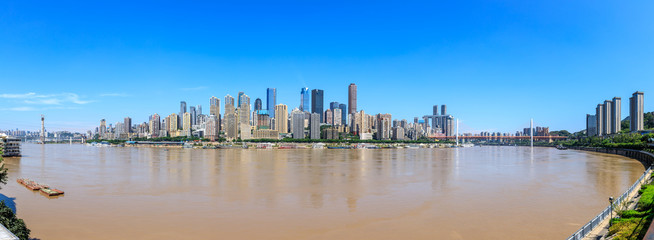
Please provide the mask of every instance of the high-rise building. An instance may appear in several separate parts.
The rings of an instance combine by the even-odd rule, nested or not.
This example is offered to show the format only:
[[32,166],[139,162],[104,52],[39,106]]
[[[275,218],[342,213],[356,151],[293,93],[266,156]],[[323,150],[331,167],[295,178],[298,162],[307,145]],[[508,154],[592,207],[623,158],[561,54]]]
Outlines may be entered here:
[[213,95],[210,99],[210,115],[214,115],[218,117],[219,117],[221,113],[220,110],[220,100],[214,96]]
[[[100,138],[104,138],[104,136],[107,132],[106,122],[105,119],[101,119],[100,124],[99,130]],[[42,130],[42,133],[40,134],[44,135]]]
[[444,104],[442,105],[441,106],[441,115],[447,115],[446,110],[446,105]]
[[337,125],[343,125],[342,116],[342,112],[340,108],[335,108],[331,111],[333,111],[332,116],[333,121],[332,124],[336,126]]
[[192,136],[191,133],[191,116],[190,112],[186,112],[183,116],[183,127],[182,136]]
[[129,117],[125,117],[124,120],[124,133],[128,134],[132,132],[131,129],[132,123],[132,119]]
[[353,114],[357,113],[357,86],[353,83],[352,82],[349,86],[348,91],[348,106],[349,104],[348,114]]
[[611,103],[611,120],[612,118],[611,125],[611,133],[614,134],[619,133],[621,130],[621,98],[619,97],[614,97]]
[[151,137],[159,137],[159,133],[161,129],[160,127],[161,125],[161,120],[159,115],[155,113],[150,117],[149,124],[149,129]]
[[301,111],[309,112],[311,111],[310,107],[310,103],[309,90],[307,87],[301,89],[301,103],[299,109]]
[[274,109],[276,105],[276,88],[267,88],[267,95],[266,99],[267,101],[266,110],[268,110],[270,119],[271,118],[275,118],[275,113]]
[[324,117],[323,122],[332,125],[334,125],[333,118],[333,114],[331,109],[326,109],[323,115]]
[[260,98],[256,98],[258,99],[255,99],[254,106],[254,111],[262,110],[262,100]]
[[224,98],[225,98],[225,106],[230,105],[233,107],[236,107],[234,100],[234,99],[231,95],[227,94]]
[[612,110],[611,105],[611,101],[607,100],[606,99],[603,105],[604,109],[603,110],[603,118],[602,116],[603,124],[602,128],[603,130],[603,134],[606,135],[612,134],[611,130],[612,124],[612,116],[611,114]]
[[304,112],[299,110],[300,109],[295,109],[291,112],[292,124],[292,134],[294,139],[303,139],[304,137]]
[[311,93],[311,111],[312,113],[316,113],[320,115],[321,122],[325,121],[324,120],[323,117],[324,111],[323,113],[324,101],[323,103],[324,97],[324,91],[319,89],[313,89]]
[[[242,92],[238,92],[237,97],[237,106],[241,106],[242,102],[241,104],[242,100],[242,96],[245,95],[244,92],[240,91]],[[248,103],[249,105],[249,100]]]
[[634,93],[630,99],[630,131],[634,132],[636,131],[640,131],[644,130],[644,93],[638,91]]
[[196,112],[197,116],[202,115],[202,107],[201,105],[197,105],[196,108]]
[[391,123],[392,119],[391,114],[378,114],[376,117],[377,121],[376,126],[377,131],[376,138],[378,140],[390,140],[391,130]]
[[194,106],[190,106],[189,109],[190,117],[190,121],[191,125],[195,125],[196,123],[197,115],[196,108]]
[[348,112],[346,104],[339,104],[339,108],[341,111],[341,115],[342,113],[341,119],[342,125],[347,125],[347,120]]
[[[322,119],[321,118],[321,114],[315,113],[311,113],[310,122],[310,138],[313,139],[320,139],[320,123]],[[312,105],[312,109],[314,109],[313,107]]]
[[206,122],[205,133],[205,137],[210,140],[213,141],[217,140],[219,137],[219,123],[217,118],[215,115],[211,114],[212,115],[209,115]]
[[177,116],[178,116],[178,118],[177,123],[180,124],[176,127],[179,129],[183,128],[182,127],[183,121],[182,117],[183,118],[184,113],[188,112],[187,111],[187,105],[185,101],[180,101],[180,110]]
[[235,112],[226,112],[225,115],[225,131],[227,139],[233,140],[238,138],[238,124],[239,126],[237,115]]
[[275,106],[275,117],[276,115],[275,122],[275,130],[277,130],[279,134],[280,133],[288,133],[288,109],[287,105],[281,104]]
[[596,117],[595,115],[587,114],[586,121],[586,130],[587,136],[591,137],[592,136],[597,136],[597,128]]
[[438,107],[440,106],[437,105],[433,105],[433,115],[439,115],[438,112]]
[[596,108],[596,126],[597,136],[604,136],[605,134],[603,125],[604,119],[604,108],[603,104],[598,104]]
[[328,108],[332,110],[332,111],[337,108],[339,108],[339,102],[331,102],[330,104],[330,108]]

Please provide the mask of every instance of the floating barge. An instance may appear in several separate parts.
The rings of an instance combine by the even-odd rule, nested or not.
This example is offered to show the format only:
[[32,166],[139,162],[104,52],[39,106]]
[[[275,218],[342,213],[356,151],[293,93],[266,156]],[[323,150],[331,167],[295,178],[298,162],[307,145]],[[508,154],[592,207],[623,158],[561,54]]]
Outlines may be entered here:
[[54,188],[50,188],[48,185],[40,184],[30,179],[18,178],[16,181],[20,184],[33,191],[39,191],[39,190],[43,193],[49,196],[55,196],[64,194],[64,192],[60,190]]

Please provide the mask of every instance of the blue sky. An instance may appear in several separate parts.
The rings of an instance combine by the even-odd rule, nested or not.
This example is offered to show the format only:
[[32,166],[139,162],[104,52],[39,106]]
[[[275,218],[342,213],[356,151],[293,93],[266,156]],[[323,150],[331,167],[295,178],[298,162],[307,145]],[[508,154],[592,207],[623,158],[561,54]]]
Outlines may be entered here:
[[623,97],[622,116],[628,116],[628,98],[636,90],[645,91],[645,111],[654,111],[654,103],[649,95],[654,89],[654,1],[615,2],[611,1],[396,1],[330,1],[224,2],[115,1],[103,3],[64,1],[1,1],[0,8],[0,129],[39,129],[39,114],[45,114],[48,130],[86,130],[97,126],[103,117],[112,124],[130,115],[135,123],[146,121],[150,114],[168,115],[179,110],[179,101],[184,100],[190,105],[201,104],[206,113],[211,95],[222,98],[243,91],[253,99],[265,97],[267,87],[277,87],[278,101],[292,108],[299,106],[301,87],[324,89],[326,106],[331,101],[347,102],[347,87],[351,82],[359,85],[358,108],[370,113],[391,113],[394,118],[410,119],[430,113],[433,104],[447,104],[449,113],[460,119],[462,131],[490,131],[513,132],[527,126],[531,117],[539,126],[576,131],[585,128],[585,114],[594,112],[595,105],[615,96]]

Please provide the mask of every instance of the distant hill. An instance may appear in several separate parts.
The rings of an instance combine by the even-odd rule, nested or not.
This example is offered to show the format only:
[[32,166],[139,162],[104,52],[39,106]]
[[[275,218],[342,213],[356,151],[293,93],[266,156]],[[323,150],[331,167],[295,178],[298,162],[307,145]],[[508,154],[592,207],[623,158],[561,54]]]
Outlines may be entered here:
[[[654,129],[654,112],[649,112],[644,114],[644,128],[647,129]],[[621,123],[622,129],[629,129],[630,127],[630,116],[628,116],[622,120]]]

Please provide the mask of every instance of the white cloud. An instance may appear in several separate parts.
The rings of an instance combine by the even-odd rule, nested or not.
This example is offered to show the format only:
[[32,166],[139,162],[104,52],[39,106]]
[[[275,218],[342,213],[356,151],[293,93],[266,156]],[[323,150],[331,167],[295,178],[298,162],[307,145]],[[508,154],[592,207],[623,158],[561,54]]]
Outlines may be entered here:
[[0,110],[7,111],[34,111],[38,110],[32,107],[13,107],[11,108],[4,108]]
[[38,94],[31,92],[30,93],[20,94],[0,94],[0,98],[9,99],[20,99],[24,103],[28,104],[45,105],[61,105],[66,103],[83,104],[87,104],[93,102],[86,100],[82,100],[77,94],[73,93],[47,94]]

